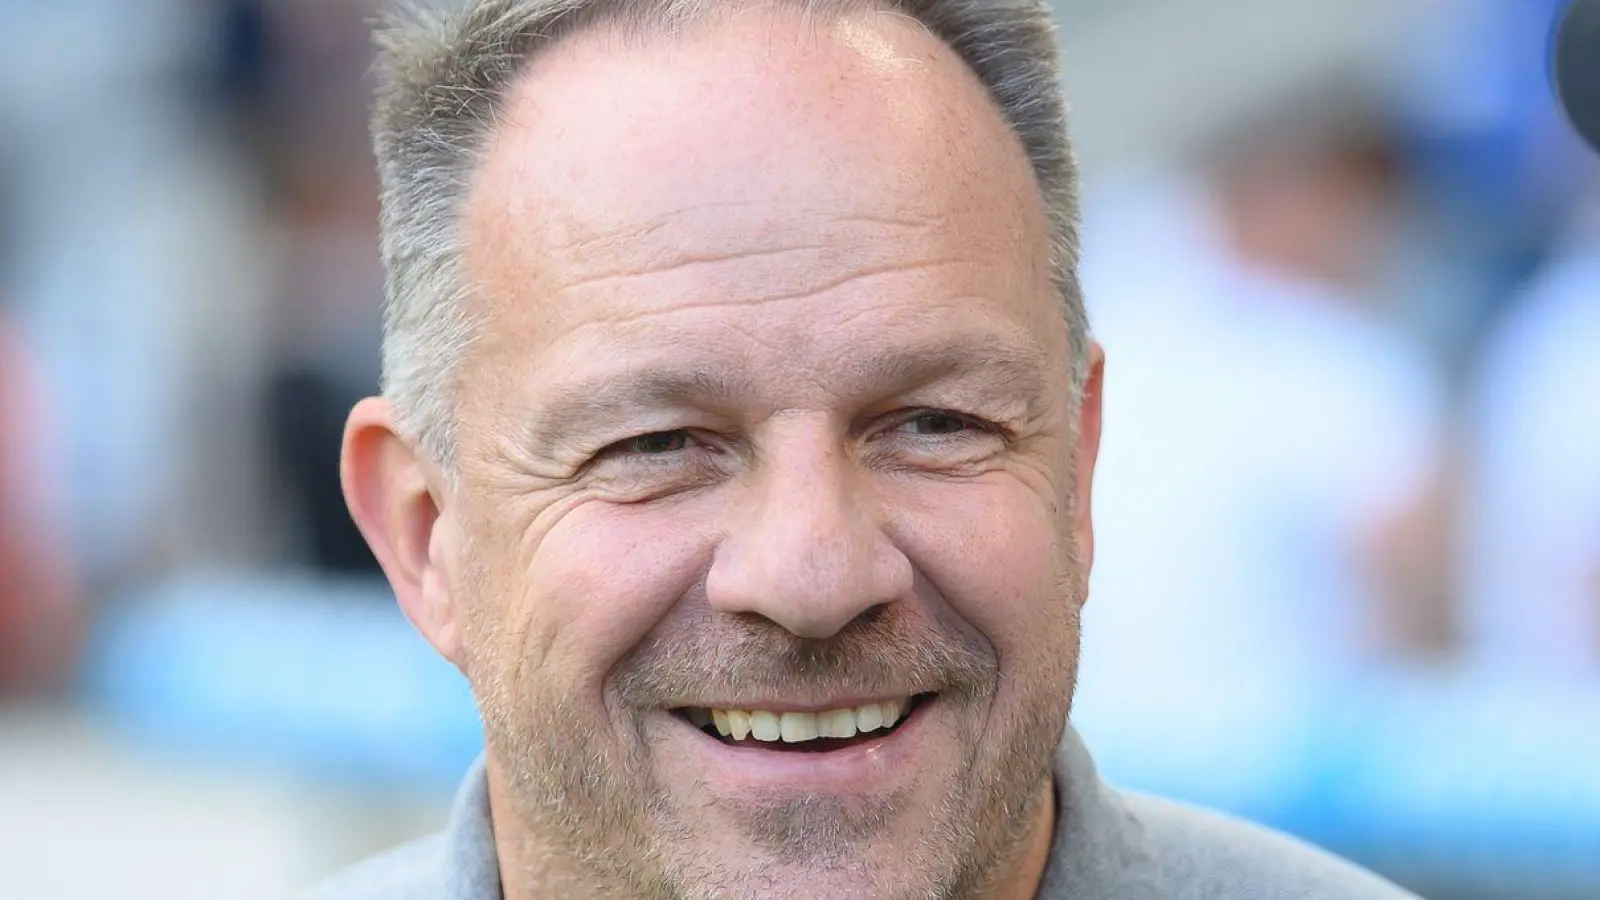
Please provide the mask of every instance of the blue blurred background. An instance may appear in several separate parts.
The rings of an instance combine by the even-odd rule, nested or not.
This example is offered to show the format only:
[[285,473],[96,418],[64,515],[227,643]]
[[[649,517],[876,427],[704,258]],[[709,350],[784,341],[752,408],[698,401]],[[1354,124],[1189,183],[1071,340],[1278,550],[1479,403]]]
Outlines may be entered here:
[[[1600,898],[1600,163],[1579,146],[1552,103],[1543,67],[1554,0],[1057,0],[1085,188],[1084,276],[1095,327],[1109,354],[1105,442],[1096,498],[1099,543],[1075,718],[1113,782],[1224,807],[1346,853],[1437,900]],[[369,2],[357,0],[0,0],[0,896],[276,898],[370,851],[439,826],[453,785],[480,743],[467,686],[408,629],[342,509],[335,464],[343,413],[376,384],[378,296],[374,187],[364,132]]]

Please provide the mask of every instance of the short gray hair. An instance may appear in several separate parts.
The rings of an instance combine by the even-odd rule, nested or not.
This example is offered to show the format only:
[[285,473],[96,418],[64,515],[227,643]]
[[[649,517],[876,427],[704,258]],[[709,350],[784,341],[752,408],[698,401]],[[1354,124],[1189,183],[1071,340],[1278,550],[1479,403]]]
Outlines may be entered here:
[[[399,429],[442,464],[454,456],[456,373],[475,336],[458,230],[468,187],[504,96],[535,55],[576,32],[605,23],[643,31],[670,29],[738,0],[455,0],[445,6],[400,3],[377,28],[377,100],[372,125],[381,186],[381,250],[387,273],[383,349],[383,392],[395,406]],[[947,44],[977,76],[1025,150],[1040,189],[1053,238],[1055,280],[1069,326],[1073,366],[1070,389],[1078,394],[1087,374],[1087,324],[1077,274],[1077,168],[1068,135],[1055,32],[1046,0],[787,0],[809,14],[844,8],[881,8],[909,16]]]

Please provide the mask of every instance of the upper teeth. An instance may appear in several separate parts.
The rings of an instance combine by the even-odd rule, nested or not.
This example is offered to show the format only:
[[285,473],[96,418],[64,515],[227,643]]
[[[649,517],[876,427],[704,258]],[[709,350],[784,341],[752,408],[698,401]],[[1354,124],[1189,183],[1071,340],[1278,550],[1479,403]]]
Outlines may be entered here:
[[907,700],[897,699],[855,707],[819,712],[777,712],[762,710],[692,709],[689,714],[691,721],[698,726],[713,724],[720,735],[738,740],[753,738],[759,741],[796,743],[821,738],[850,738],[859,734],[892,727],[900,721],[908,706]]

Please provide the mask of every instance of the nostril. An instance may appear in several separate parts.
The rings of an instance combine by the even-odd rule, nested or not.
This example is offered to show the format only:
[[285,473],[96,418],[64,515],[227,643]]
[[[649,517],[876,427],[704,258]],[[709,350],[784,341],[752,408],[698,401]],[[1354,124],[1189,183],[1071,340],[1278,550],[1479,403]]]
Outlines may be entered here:
[[880,623],[888,614],[890,603],[882,602],[867,608],[858,615],[852,624],[858,626],[870,626]]
[[776,618],[760,612],[743,612],[736,615],[758,628],[777,628],[794,636],[810,641],[827,642],[854,630],[871,628],[882,623],[890,613],[890,603],[878,603],[864,609],[838,629],[818,618],[806,619],[794,616]]

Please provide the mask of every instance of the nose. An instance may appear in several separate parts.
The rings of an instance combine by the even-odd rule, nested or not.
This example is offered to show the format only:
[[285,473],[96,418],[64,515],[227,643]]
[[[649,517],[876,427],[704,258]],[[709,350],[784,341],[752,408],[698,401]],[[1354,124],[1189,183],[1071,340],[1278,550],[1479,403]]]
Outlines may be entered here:
[[864,476],[823,422],[790,422],[769,444],[738,498],[730,518],[728,534],[716,552],[706,583],[709,605],[721,612],[760,615],[802,638],[826,640],[864,613],[908,596],[912,583],[912,564],[885,532],[880,514],[865,489]]

